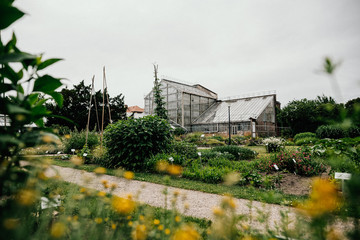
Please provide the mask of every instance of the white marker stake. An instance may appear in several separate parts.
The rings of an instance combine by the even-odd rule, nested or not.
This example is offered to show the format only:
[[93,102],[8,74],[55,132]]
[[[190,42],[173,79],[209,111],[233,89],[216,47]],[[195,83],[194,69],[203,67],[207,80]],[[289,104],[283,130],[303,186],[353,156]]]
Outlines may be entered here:
[[85,157],[89,154],[86,153],[84,153],[83,156]]
[[170,157],[169,160],[171,163],[172,165],[174,161],[173,157]]
[[296,164],[296,160],[294,159],[292,159],[295,164]]
[[275,164],[273,165],[276,170],[278,171],[279,169],[277,165]]
[[344,180],[350,180],[351,178],[351,174],[349,173],[345,173],[335,172],[335,179],[341,179],[342,181],[342,192],[344,188]]

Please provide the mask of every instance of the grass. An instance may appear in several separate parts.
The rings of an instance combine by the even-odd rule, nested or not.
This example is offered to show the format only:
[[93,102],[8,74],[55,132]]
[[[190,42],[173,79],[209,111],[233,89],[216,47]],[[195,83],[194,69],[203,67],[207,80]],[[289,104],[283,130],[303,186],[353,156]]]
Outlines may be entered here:
[[[302,201],[308,197],[306,196],[297,196],[283,193],[279,191],[273,190],[268,190],[258,189],[253,187],[233,186],[228,186],[221,184],[212,184],[186,179],[175,177],[170,177],[163,175],[159,174],[147,173],[139,173],[135,173],[135,180],[136,180],[154,183],[170,186],[184,189],[193,190],[209,193],[218,194],[230,194],[237,198],[260,201],[262,202],[275,204],[288,205],[290,206],[297,202]],[[58,166],[67,167],[75,167],[71,162],[53,158],[53,164]],[[83,165],[76,168],[91,172],[99,166],[96,165]],[[107,169],[107,174],[110,175],[116,176],[116,170],[112,169]]]

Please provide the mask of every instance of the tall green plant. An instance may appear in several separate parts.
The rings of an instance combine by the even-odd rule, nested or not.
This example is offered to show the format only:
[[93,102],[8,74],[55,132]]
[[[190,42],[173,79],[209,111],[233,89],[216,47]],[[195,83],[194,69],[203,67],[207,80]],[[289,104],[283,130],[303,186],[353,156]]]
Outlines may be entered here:
[[[62,95],[55,90],[62,86],[60,79],[43,73],[45,68],[61,60],[56,58],[52,59],[43,60],[42,55],[34,55],[21,51],[16,45],[18,40],[13,32],[12,38],[6,43],[0,39],[0,117],[4,118],[5,126],[0,128],[0,196],[9,196],[18,190],[13,183],[14,176],[17,176],[17,186],[24,184],[26,180],[27,173],[20,168],[18,154],[20,150],[25,147],[31,147],[42,142],[52,142],[55,136],[43,134],[52,130],[44,127],[44,118],[51,116],[51,112],[46,109],[45,102],[51,99],[61,106],[63,102]],[[0,30],[2,31],[24,15],[23,12],[12,6],[13,1],[1,1],[0,6]],[[27,125],[35,123],[36,127],[29,129]],[[28,91],[23,90],[25,85]]]
[[167,112],[167,111],[165,108],[165,103],[163,99],[164,99],[161,95],[162,90],[161,89],[159,80],[157,76],[158,72],[158,65],[155,65],[154,63],[154,78],[155,76],[153,92],[154,96],[154,101],[156,106],[154,110],[156,115],[164,119],[168,119]]

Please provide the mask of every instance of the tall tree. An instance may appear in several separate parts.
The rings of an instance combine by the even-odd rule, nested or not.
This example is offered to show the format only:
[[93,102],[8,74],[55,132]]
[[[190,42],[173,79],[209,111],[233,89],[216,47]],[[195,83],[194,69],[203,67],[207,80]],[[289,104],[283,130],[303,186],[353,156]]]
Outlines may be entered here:
[[[71,129],[77,128],[79,130],[86,129],[87,119],[89,107],[89,100],[91,92],[91,88],[90,85],[86,86],[82,80],[78,85],[74,85],[74,88],[70,89],[66,88],[62,89],[61,93],[64,99],[63,108],[60,108],[52,104],[48,104],[48,109],[52,111],[53,114],[65,117],[73,121],[72,123],[64,119],[54,118],[52,117],[48,118],[47,125],[51,125],[55,124],[63,126],[67,126]],[[90,114],[90,122],[89,127],[91,130],[96,128],[98,130],[101,123],[101,110],[100,106],[102,105],[102,94],[100,90],[93,93],[93,96]],[[112,120],[115,121],[123,119],[126,119],[126,110],[127,108],[124,102],[124,96],[120,94],[113,98],[109,98]],[[104,126],[105,128],[110,122],[108,111],[105,111]],[[107,102],[105,102],[105,109],[107,109]],[[99,112],[96,115],[96,107]]]
[[153,64],[154,68],[154,78],[155,76],[154,85],[153,91],[154,97],[155,106],[156,105],[154,110],[156,115],[164,119],[168,119],[167,112],[167,111],[165,108],[165,106],[164,97],[160,96],[162,91],[160,87],[160,83],[157,75],[158,73],[158,65]]

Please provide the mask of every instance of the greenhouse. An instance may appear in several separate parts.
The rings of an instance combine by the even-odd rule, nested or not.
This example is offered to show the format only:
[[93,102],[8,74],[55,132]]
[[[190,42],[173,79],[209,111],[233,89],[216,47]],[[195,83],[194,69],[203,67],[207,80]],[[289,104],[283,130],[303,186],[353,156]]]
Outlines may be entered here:
[[[162,92],[171,124],[175,127],[182,127],[191,132],[203,132],[207,133],[224,132],[229,132],[229,122],[232,134],[259,136],[269,136],[276,135],[276,128],[275,107],[280,104],[276,100],[276,95],[274,91],[260,94],[254,94],[243,97],[223,100],[219,100],[216,93],[199,84],[193,85],[186,84],[166,79],[162,79],[160,83]],[[145,115],[153,115],[155,106],[153,96],[153,90],[145,96]]]

